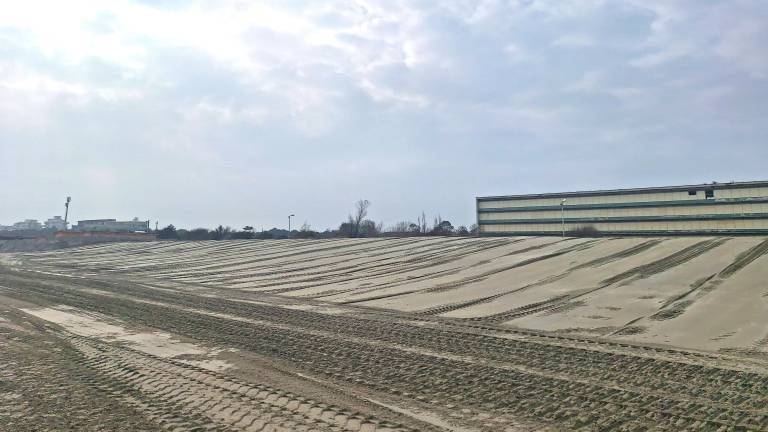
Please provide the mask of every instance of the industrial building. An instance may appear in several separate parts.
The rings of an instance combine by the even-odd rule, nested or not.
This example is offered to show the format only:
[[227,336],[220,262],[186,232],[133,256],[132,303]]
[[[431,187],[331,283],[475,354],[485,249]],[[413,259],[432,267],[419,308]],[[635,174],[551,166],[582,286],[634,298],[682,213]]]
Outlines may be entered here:
[[754,181],[643,188],[483,197],[476,198],[477,220],[480,236],[545,235],[559,235],[588,227],[610,235],[676,235],[699,234],[768,234],[768,181]]
[[98,231],[121,232],[145,232],[149,231],[149,221],[142,221],[135,217],[132,221],[118,221],[115,219],[106,219],[84,220],[80,221],[72,228],[77,231]]

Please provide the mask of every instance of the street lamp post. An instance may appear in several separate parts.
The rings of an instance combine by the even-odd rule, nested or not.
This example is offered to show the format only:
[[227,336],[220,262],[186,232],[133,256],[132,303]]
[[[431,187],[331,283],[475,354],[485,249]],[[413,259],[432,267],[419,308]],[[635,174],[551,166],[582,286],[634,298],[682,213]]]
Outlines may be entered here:
[[290,237],[291,229],[291,217],[292,217],[296,216],[294,214],[290,214],[288,217],[288,232]]
[[565,206],[567,199],[563,198],[560,203],[561,207],[561,220],[562,234],[562,238],[566,237],[565,236],[565,231],[564,212]]

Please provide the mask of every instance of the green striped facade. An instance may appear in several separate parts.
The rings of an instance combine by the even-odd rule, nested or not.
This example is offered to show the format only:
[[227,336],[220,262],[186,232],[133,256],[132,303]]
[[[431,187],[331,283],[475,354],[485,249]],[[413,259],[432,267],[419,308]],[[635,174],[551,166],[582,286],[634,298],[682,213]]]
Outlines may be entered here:
[[721,183],[647,188],[482,197],[476,198],[477,220],[481,236],[560,235],[564,227],[567,232],[588,226],[609,235],[700,235],[714,234],[733,235],[768,234],[768,181]]

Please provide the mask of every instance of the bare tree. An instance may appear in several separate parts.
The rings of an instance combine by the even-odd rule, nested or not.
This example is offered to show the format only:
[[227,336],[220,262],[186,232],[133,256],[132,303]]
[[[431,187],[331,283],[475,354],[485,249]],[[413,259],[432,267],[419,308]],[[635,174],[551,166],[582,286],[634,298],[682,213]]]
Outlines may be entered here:
[[360,229],[358,236],[361,237],[377,237],[379,234],[378,225],[373,221],[369,219],[366,219],[361,222]]
[[428,231],[426,219],[426,216],[424,212],[423,211],[421,216],[420,223],[420,229],[422,234],[426,234]]
[[432,229],[433,231],[439,228],[440,227],[443,221],[441,215],[438,214],[437,217],[434,218],[433,227]]
[[296,234],[297,238],[306,239],[312,238],[316,238],[318,235],[317,231],[312,230],[311,226],[306,220],[302,225],[300,231]]
[[355,205],[355,211],[354,215],[349,215],[349,222],[352,226],[352,237],[358,237],[360,233],[360,228],[361,224],[367,215],[367,213],[370,203],[368,200],[360,199]]
[[212,233],[214,241],[215,240],[223,240],[227,238],[230,234],[232,230],[230,226],[224,227],[220,224]]
[[409,232],[410,230],[410,226],[415,224],[411,223],[413,222],[405,221],[400,221],[388,229],[389,232],[399,234],[404,234]]
[[423,222],[424,217],[425,219],[425,215],[423,211],[421,216],[417,216],[417,221],[416,225],[417,227],[417,231],[420,235],[424,233],[424,228],[425,224]]
[[455,229],[450,222],[451,221],[443,220],[439,217],[436,219],[439,220],[434,228],[430,231],[429,235],[440,236],[449,236],[453,234]]

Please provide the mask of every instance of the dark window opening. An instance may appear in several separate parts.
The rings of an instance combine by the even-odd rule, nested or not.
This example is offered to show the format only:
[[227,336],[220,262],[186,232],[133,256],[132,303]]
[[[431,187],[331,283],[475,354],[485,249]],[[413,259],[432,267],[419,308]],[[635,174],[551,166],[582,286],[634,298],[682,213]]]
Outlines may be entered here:
[[708,198],[714,198],[714,191],[713,189],[709,189],[705,191],[705,197]]
[[689,196],[695,196],[697,195],[697,191],[693,190],[689,190],[688,193]]

